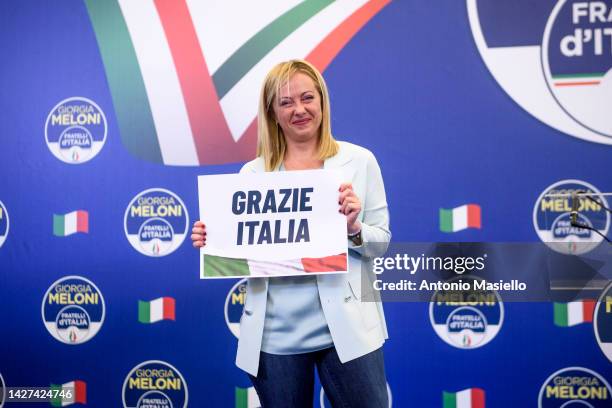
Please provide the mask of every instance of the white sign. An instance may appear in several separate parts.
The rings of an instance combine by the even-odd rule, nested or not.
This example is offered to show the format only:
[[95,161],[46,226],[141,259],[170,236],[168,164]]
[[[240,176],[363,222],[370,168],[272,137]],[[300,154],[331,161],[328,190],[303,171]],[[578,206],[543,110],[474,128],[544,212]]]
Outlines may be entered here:
[[347,271],[347,238],[346,217],[340,213],[338,201],[341,173],[331,170],[309,170],[248,174],[211,175],[198,177],[200,219],[205,223],[207,235],[206,244],[200,251],[201,278],[286,276],[325,273],[341,273]]

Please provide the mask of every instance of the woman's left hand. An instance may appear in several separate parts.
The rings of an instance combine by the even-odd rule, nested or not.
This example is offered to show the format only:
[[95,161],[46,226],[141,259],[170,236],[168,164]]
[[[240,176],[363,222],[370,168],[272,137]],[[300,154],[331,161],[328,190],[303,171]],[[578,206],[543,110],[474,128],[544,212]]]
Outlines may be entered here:
[[347,216],[347,230],[349,235],[358,233],[361,229],[361,223],[357,218],[361,210],[361,202],[358,196],[354,193],[351,183],[342,183],[339,190],[340,191],[339,202],[340,207],[339,212]]

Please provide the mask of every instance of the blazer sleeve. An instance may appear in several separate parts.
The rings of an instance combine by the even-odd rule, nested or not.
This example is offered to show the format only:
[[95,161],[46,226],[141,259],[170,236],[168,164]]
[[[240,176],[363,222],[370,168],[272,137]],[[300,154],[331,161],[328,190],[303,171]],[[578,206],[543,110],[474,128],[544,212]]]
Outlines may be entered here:
[[257,173],[255,172],[257,172],[255,168],[254,161],[249,161],[251,162],[246,162],[241,168],[239,172],[239,174]]
[[391,238],[391,233],[389,227],[389,213],[381,170],[376,159],[372,153],[368,152],[366,161],[365,182],[366,187],[364,197],[360,197],[362,200],[362,211],[363,217],[360,219],[362,227],[362,245],[357,246],[349,239],[349,249],[353,250],[365,257],[375,257],[383,255],[386,251]]

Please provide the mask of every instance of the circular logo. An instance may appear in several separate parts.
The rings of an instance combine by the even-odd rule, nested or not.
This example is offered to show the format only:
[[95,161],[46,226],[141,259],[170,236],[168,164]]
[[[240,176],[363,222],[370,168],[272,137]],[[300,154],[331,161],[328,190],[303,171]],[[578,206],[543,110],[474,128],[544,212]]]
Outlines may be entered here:
[[[572,136],[597,143],[612,144],[612,116],[609,111],[609,102],[612,98],[612,44],[609,33],[612,28],[610,13],[612,5],[611,1],[558,0],[554,6],[544,1],[535,5],[530,2],[516,3],[510,13],[503,3],[486,1],[466,0],[471,29],[476,44],[485,64],[497,82],[516,103],[539,120],[560,131]],[[527,14],[530,18],[525,20]]]
[[612,391],[607,381],[599,374],[589,369],[580,367],[569,367],[560,370],[554,373],[545,381],[540,390],[538,400],[538,408],[584,408],[586,407],[597,408],[609,407],[611,399],[610,394]]
[[145,255],[154,257],[168,255],[178,248],[184,240],[188,231],[189,219],[187,209],[181,198],[171,191],[159,188],[153,188],[141,192],[134,197],[126,209],[124,219],[124,227],[126,236],[131,245],[139,252]]
[[188,389],[184,378],[178,370],[167,362],[156,360],[150,360],[139,364],[132,369],[125,379],[122,390],[122,399],[124,408],[146,408],[150,407],[161,408],[183,408],[187,407],[188,401]]
[[612,361],[612,282],[606,287],[603,291],[595,306],[594,318],[594,330],[596,339],[602,351],[611,363]]
[[[325,394],[323,387],[322,388],[321,386],[319,402],[320,400],[320,408],[325,408],[332,407],[332,406]],[[391,390],[388,383],[386,385],[388,396],[388,408],[392,408],[392,395]]]
[[64,343],[73,345],[83,343],[94,337],[100,329],[103,323],[105,315],[105,304],[102,294],[95,284],[88,279],[78,276],[66,276],[53,283],[46,292],[41,306],[43,322],[50,334],[56,339]]
[[6,239],[8,234],[10,225],[8,212],[7,212],[6,208],[2,202],[0,200],[0,246],[1,248]]
[[[533,221],[536,232],[541,240],[550,248],[560,253],[577,255],[587,253],[602,243],[603,237],[591,230],[571,225],[572,200],[571,193],[587,193],[596,200],[601,200],[604,206],[608,207],[607,201],[598,189],[591,184],[578,180],[562,180],[547,187],[537,200],[533,210]],[[604,208],[596,202],[584,196],[576,197],[577,222],[596,229],[605,236],[608,232],[610,221],[610,216]]]
[[[612,123],[609,103],[612,98],[612,46],[608,33],[612,31],[612,21],[607,17],[612,7],[612,3],[599,2],[598,6],[593,7],[594,2],[590,3],[583,0],[561,0],[556,4],[546,24],[541,51],[543,70],[550,91],[557,102],[566,113],[584,127],[604,136],[612,137]],[[606,17],[601,18],[604,12]],[[601,9],[602,5],[607,10]]]
[[71,164],[80,164],[88,161],[95,157],[101,150],[106,140],[107,132],[107,122],[104,113],[96,103],[89,99],[82,97],[71,97],[60,102],[52,109],[47,118],[45,125],[45,135],[48,148],[61,161]]
[[246,299],[247,279],[242,279],[235,284],[229,291],[225,301],[224,312],[226,323],[232,334],[237,338],[239,338],[240,332],[240,321],[245,303]]
[[[504,311],[503,304],[499,295],[496,291],[481,290],[467,291],[447,291],[441,290],[435,292],[430,302],[429,313],[432,326],[440,338],[450,345],[462,349],[474,349],[485,345],[497,335],[503,325]],[[472,277],[466,276],[461,278],[455,277],[448,282],[458,281],[463,282],[476,279]]]

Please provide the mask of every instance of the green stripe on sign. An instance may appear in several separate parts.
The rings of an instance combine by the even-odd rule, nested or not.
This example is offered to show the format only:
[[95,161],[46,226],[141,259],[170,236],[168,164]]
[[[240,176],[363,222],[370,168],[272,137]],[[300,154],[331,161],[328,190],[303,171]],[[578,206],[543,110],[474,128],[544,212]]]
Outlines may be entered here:
[[204,255],[204,276],[214,277],[227,276],[249,276],[250,274],[249,267],[246,259],[229,258],[210,255]]
[[138,304],[138,321],[141,323],[150,323],[150,302],[140,301],[139,299]]
[[439,214],[439,218],[440,230],[443,232],[453,232],[453,214],[452,210],[442,209],[440,209]]
[[65,228],[64,217],[63,215],[59,215],[53,214],[53,234],[56,236],[65,236]]
[[554,302],[554,325],[562,327],[567,327],[569,322],[568,315],[568,307],[565,303],[560,303]]
[[443,408],[456,408],[456,393],[453,393],[443,392]]
[[212,76],[219,99],[223,98],[240,79],[244,76],[263,58],[289,35],[324,8],[331,4],[334,0],[312,0],[302,2],[273,21],[254,35],[228,58],[217,70]]
[[130,152],[140,158],[154,162],[163,163],[161,152],[145,87],[132,41],[120,8],[116,0],[101,1],[97,0],[84,0],[87,8],[96,36],[106,73],[123,144]]

